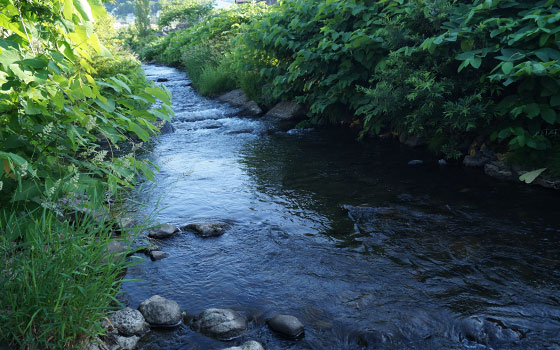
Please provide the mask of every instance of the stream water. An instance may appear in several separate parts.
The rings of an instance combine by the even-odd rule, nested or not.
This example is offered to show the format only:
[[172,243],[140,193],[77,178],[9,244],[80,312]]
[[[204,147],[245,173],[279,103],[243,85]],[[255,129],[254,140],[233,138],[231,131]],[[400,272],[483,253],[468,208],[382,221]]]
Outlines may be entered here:
[[[155,183],[145,183],[134,199],[147,205],[138,210],[147,214],[155,210],[156,221],[179,225],[207,221],[228,223],[232,227],[223,236],[206,240],[186,231],[160,243],[170,257],[156,262],[147,261],[129,269],[127,278],[139,280],[123,284],[123,297],[132,308],[155,293],[176,301],[189,316],[211,307],[235,309],[252,320],[246,336],[226,343],[193,332],[186,324],[172,330],[154,330],[142,339],[141,349],[221,349],[251,340],[260,341],[266,349],[560,349],[560,193],[534,187],[498,182],[483,175],[479,169],[466,169],[460,166],[440,166],[422,151],[410,149],[391,141],[356,142],[355,137],[341,131],[288,129],[274,121],[243,117],[235,108],[197,95],[184,74],[172,68],[149,65],[144,67],[150,79],[164,78],[173,95],[175,132],[158,137],[148,158],[160,168]],[[305,337],[296,341],[282,339],[268,329],[264,320],[277,312],[295,315],[306,325]],[[424,166],[408,167],[410,159],[425,159]]]

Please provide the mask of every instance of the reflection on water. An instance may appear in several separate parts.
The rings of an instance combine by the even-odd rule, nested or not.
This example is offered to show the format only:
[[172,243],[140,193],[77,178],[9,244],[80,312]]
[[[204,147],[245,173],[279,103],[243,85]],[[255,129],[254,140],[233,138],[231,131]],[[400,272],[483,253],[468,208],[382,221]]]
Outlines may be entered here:
[[[124,284],[125,299],[134,307],[155,293],[176,300],[189,316],[211,307],[236,309],[251,319],[250,330],[242,339],[229,343],[212,340],[183,326],[175,331],[155,331],[143,339],[143,349],[220,349],[249,340],[258,340],[268,349],[525,349],[560,348],[560,224],[558,194],[537,188],[501,183],[480,175],[478,171],[449,166],[441,167],[421,153],[390,143],[358,144],[351,136],[332,131],[286,131],[270,120],[242,118],[235,109],[197,95],[185,82],[185,75],[166,67],[145,66],[150,78],[167,77],[166,86],[173,92],[177,132],[159,137],[150,158],[160,169],[156,184],[146,184],[136,197],[151,209],[159,202],[158,221],[180,225],[197,221],[226,221],[233,226],[223,237],[205,240],[184,232],[160,244],[170,258],[133,267],[127,277],[141,280]],[[295,342],[280,339],[268,330],[263,320],[276,312],[294,314],[306,324],[306,338]],[[426,166],[408,167],[408,160],[426,158]]]

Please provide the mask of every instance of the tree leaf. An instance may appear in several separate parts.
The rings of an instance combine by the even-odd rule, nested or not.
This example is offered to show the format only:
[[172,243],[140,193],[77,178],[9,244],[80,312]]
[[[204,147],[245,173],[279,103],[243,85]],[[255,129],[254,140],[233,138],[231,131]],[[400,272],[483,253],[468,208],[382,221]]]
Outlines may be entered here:
[[528,184],[532,183],[535,179],[543,173],[548,168],[543,168],[525,173],[519,177],[519,180],[524,182]]
[[550,124],[554,124],[556,120],[556,113],[553,109],[546,107],[544,107],[541,111],[541,116],[543,120]]
[[501,68],[504,73],[504,74],[509,75],[511,72],[513,68],[513,63],[511,62],[507,62],[503,63]]

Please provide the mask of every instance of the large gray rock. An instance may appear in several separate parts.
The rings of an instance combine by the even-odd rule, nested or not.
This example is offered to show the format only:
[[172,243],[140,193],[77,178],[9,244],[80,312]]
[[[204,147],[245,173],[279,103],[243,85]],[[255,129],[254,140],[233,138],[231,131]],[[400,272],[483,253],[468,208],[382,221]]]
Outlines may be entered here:
[[265,114],[265,118],[266,117],[276,118],[286,120],[294,119],[300,117],[304,115],[304,108],[300,105],[296,103],[292,102],[280,102]]
[[193,329],[210,337],[222,340],[228,340],[239,337],[246,332],[248,326],[247,319],[235,311],[228,309],[218,309],[212,308],[204,311],[196,317],[193,323]]
[[112,340],[116,343],[112,346],[111,345],[111,350],[134,350],[137,346],[138,342],[141,338],[137,336],[126,337],[120,336],[114,336]]
[[227,229],[228,225],[221,223],[196,223],[192,224],[188,224],[181,229],[186,230],[191,230],[196,234],[202,237],[215,237],[223,235]]
[[182,316],[181,310],[179,306],[175,301],[169,300],[158,295],[156,295],[140,303],[139,310],[150,325],[155,326],[176,326],[181,322]]
[[171,237],[172,235],[178,231],[178,229],[175,225],[165,224],[151,231],[148,235],[149,237],[159,239],[163,239]]
[[146,322],[142,314],[137,310],[128,307],[118,311],[109,316],[109,320],[113,326],[117,329],[119,333],[125,336],[142,335],[149,329],[149,325]]
[[107,249],[108,254],[113,254],[115,255],[120,254],[126,252],[126,247],[122,241],[115,240],[111,240],[108,244]]
[[249,341],[240,346],[234,347],[230,347],[222,350],[264,350],[263,346],[259,343],[255,341]]
[[266,321],[268,325],[272,330],[285,336],[291,338],[298,338],[303,334],[304,330],[304,325],[296,317],[289,315],[278,315]]
[[235,106],[242,107],[244,112],[251,115],[256,116],[260,115],[264,112],[255,101],[249,101],[245,93],[240,88],[235,90],[231,91],[219,96],[218,100],[228,103]]

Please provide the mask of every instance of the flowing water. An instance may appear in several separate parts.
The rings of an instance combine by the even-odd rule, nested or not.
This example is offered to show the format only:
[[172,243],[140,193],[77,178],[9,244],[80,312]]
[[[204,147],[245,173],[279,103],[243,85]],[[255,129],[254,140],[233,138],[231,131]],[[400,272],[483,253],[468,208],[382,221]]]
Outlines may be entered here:
[[[148,213],[157,208],[155,217],[159,222],[180,225],[201,221],[225,222],[232,226],[222,237],[205,239],[184,231],[160,243],[170,257],[156,262],[147,261],[129,269],[127,277],[140,280],[123,284],[123,297],[132,308],[155,293],[175,300],[190,317],[210,307],[235,309],[251,319],[248,334],[229,343],[213,340],[191,330],[187,323],[173,330],[154,330],[143,339],[141,349],[220,349],[257,339],[268,349],[560,349],[560,216],[559,193],[538,188],[499,182],[485,176],[479,171],[456,166],[441,167],[421,151],[409,149],[391,141],[360,143],[342,131],[290,130],[274,121],[244,117],[233,107],[199,96],[189,85],[188,77],[175,69],[151,65],[144,67],[150,79],[167,78],[163,84],[172,90],[176,132],[158,137],[148,158],[160,168],[155,184],[146,183],[135,198],[147,206],[138,210]],[[296,341],[279,338],[268,329],[264,320],[277,312],[295,315],[306,325],[305,337]],[[407,166],[410,159],[426,159],[424,166]]]

